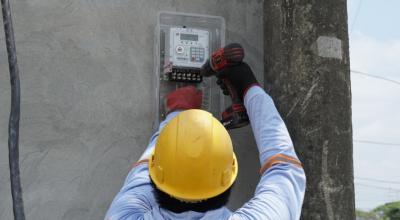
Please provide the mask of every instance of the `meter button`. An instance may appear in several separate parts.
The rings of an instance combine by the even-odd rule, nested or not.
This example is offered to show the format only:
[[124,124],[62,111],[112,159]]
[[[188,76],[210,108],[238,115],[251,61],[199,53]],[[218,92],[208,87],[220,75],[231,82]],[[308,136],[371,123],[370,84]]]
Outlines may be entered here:
[[184,47],[182,46],[178,46],[176,47],[176,51],[178,54],[182,54],[184,51]]

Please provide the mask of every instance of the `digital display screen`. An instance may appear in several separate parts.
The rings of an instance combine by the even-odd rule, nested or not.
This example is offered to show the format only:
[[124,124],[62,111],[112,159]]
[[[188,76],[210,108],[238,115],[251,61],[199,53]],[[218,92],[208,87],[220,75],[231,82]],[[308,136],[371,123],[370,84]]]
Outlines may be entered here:
[[198,35],[186,34],[180,34],[180,40],[185,40],[194,41],[198,41]]

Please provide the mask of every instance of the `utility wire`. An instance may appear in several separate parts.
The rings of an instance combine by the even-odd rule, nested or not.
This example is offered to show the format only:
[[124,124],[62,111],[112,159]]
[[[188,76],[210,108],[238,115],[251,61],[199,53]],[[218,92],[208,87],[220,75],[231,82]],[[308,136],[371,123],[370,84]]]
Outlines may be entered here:
[[390,191],[400,192],[400,189],[387,187],[384,187],[372,185],[360,183],[354,183],[357,185],[366,187],[378,189]]
[[23,203],[21,183],[20,179],[19,160],[19,131],[20,109],[20,90],[19,71],[18,67],[15,43],[10,4],[9,0],[1,0],[3,21],[8,59],[10,76],[11,90],[11,109],[9,119],[9,135],[8,139],[9,157],[11,191],[13,204],[13,212],[15,220],[25,220],[24,208]]
[[400,146],[400,143],[391,143],[383,142],[375,141],[367,140],[353,139],[353,142],[361,143],[370,144],[378,145],[393,146]]
[[[383,77],[376,75],[364,72],[363,72],[356,70],[351,70],[352,73],[363,75],[365,76],[374,78],[386,81],[400,85],[400,81],[398,81],[384,77]],[[369,144],[381,145],[388,146],[400,146],[400,143],[390,143],[377,141],[367,140],[360,140],[354,139],[353,142]]]
[[400,81],[398,81],[384,77],[379,76],[377,75],[364,72],[363,72],[356,70],[351,70],[352,73],[358,74],[370,77],[375,78],[386,81],[394,83],[400,85]]
[[392,181],[377,179],[371,178],[359,177],[355,177],[355,179],[363,180],[368,181],[376,182],[385,183],[396,184],[400,184],[400,181]]
[[354,27],[358,17],[358,15],[360,11],[362,3],[362,0],[359,0],[359,3],[355,13],[355,16],[351,25],[350,30],[350,35],[351,35],[354,29]]

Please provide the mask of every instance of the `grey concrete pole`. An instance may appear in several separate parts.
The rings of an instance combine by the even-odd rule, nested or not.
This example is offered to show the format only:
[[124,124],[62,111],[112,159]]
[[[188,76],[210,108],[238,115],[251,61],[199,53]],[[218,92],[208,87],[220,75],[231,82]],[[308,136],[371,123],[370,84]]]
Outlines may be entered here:
[[355,219],[354,187],[353,179],[351,103],[348,31],[347,26],[347,12],[345,0],[323,1],[266,0],[264,4],[264,45],[265,67],[265,87],[274,99],[277,106],[288,127],[298,154],[304,165],[307,177],[307,186],[306,195],[303,207],[302,219],[310,220],[315,219],[340,220]]

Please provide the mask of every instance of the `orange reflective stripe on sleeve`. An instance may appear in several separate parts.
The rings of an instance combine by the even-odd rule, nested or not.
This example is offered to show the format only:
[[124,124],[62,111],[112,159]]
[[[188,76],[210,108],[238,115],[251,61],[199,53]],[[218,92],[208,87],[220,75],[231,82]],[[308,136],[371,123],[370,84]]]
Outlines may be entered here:
[[132,169],[138,166],[139,165],[146,163],[150,162],[149,161],[148,159],[144,159],[139,161],[135,163],[134,163],[131,169]]
[[302,168],[302,164],[301,163],[298,159],[282,154],[278,154],[269,158],[260,169],[260,173],[261,175],[267,170],[271,167],[277,164],[288,163],[300,168]]

